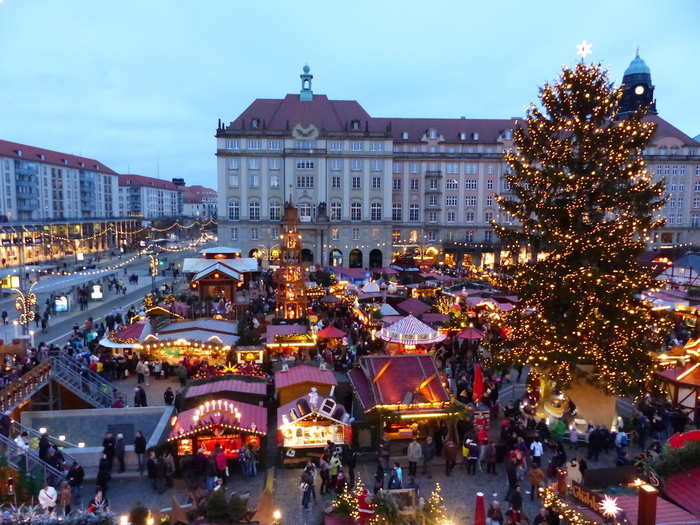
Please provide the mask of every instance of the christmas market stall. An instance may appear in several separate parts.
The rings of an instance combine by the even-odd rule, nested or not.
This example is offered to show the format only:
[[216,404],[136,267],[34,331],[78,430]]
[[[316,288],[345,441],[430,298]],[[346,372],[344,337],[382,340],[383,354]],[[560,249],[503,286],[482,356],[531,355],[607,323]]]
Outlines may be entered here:
[[183,411],[171,419],[171,426],[167,441],[176,444],[177,455],[181,457],[202,450],[210,456],[217,447],[221,447],[229,459],[237,459],[243,446],[250,446],[254,449],[259,450],[267,433],[267,409],[260,406],[219,398],[206,401],[195,408]]
[[332,396],[334,390],[337,385],[337,380],[334,373],[327,369],[323,364],[319,367],[308,365],[300,365],[284,368],[274,374],[275,394],[281,406],[285,405],[304,396],[313,389],[321,396]]
[[452,404],[449,395],[441,380],[437,364],[431,354],[404,354],[400,355],[377,355],[363,356],[360,360],[360,366],[354,368],[348,373],[355,395],[353,411],[375,416],[378,420],[380,431],[386,439],[408,439],[415,435],[420,436],[430,435],[437,420],[448,417],[460,410]]
[[446,336],[421,321],[412,315],[408,316],[382,329],[377,333],[377,337],[387,342],[387,351],[392,354],[396,353],[430,351],[431,345],[443,341]]
[[199,360],[206,361],[210,364],[224,363],[228,352],[237,340],[235,323],[221,320],[201,319],[202,320],[173,322],[158,332],[149,334],[144,340],[141,346],[141,352],[148,356],[150,360],[160,360],[172,364],[178,364],[184,359],[191,361]]
[[[337,403],[333,397],[327,397],[320,395],[314,387],[307,395],[280,406],[277,412],[278,436],[278,443],[286,449],[320,449],[325,447],[329,440],[337,446],[348,445],[352,443],[351,417],[342,405]],[[287,452],[288,456],[294,455]]]
[[306,325],[300,324],[285,324],[283,325],[268,325],[266,328],[265,338],[266,340],[265,345],[272,359],[278,358],[301,357],[301,351],[312,349],[316,347],[316,339],[313,333],[311,333]]
[[132,351],[139,352],[142,346],[142,342],[150,335],[152,330],[150,321],[146,320],[139,320],[110,332],[99,341],[99,345],[104,348],[109,350],[114,357],[121,356]]

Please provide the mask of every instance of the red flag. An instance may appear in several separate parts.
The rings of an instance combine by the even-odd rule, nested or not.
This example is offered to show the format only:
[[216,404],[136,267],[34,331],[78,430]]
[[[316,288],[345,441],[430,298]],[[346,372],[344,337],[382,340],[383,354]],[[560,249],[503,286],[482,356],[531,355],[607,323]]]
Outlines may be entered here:
[[479,402],[484,393],[484,382],[483,371],[481,365],[477,364],[474,367],[474,373],[472,393],[472,397],[475,404]]

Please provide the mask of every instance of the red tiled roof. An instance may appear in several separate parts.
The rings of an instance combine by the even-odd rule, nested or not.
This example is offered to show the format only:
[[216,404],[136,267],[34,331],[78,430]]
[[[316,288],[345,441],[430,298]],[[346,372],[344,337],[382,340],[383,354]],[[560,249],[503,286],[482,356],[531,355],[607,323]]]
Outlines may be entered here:
[[362,369],[357,367],[352,369],[348,372],[348,376],[352,385],[357,398],[362,406],[362,409],[366,411],[371,409],[376,404],[374,398],[369,380]]
[[700,467],[685,472],[679,473],[671,476],[665,481],[664,488],[665,493],[675,502],[693,514],[700,519]]
[[[385,355],[373,356],[366,356],[361,359],[361,364],[370,385],[375,404],[401,404],[405,402],[409,393],[413,395],[413,402],[424,402],[428,401],[445,402],[449,401],[449,396],[439,378],[437,366],[431,354],[405,354],[390,356]],[[432,377],[420,392],[417,388],[425,381]],[[375,382],[374,378],[384,369],[384,370]],[[383,369],[388,362],[388,367]]]
[[337,385],[337,380],[333,372],[329,370],[322,370],[318,367],[307,365],[297,365],[299,366],[290,367],[288,371],[279,371],[274,374],[275,384],[276,390],[301,383],[314,383],[328,385]]
[[275,337],[280,336],[302,334],[307,333],[308,329],[305,325],[297,324],[290,324],[288,325],[268,325],[266,329],[266,343],[271,344],[275,343]]
[[183,201],[187,203],[201,203],[205,199],[217,198],[217,194],[216,190],[199,185],[194,185],[184,187]]
[[146,325],[144,322],[136,322],[123,327],[119,329],[116,333],[116,337],[123,339],[134,339],[139,340],[144,329]]
[[[691,387],[700,387],[700,366],[696,366],[695,364],[690,364],[685,366],[668,369],[666,370],[656,371],[656,374],[669,381]],[[679,380],[679,376],[688,371],[691,367],[693,370]]]
[[[117,173],[102,163],[93,159],[22,144],[0,140],[0,156],[5,156],[35,162],[40,162],[63,167],[67,167],[101,172],[115,175]],[[17,154],[18,150],[22,152],[21,157]]]
[[221,392],[233,392],[258,395],[265,396],[267,386],[265,381],[248,381],[237,379],[228,379],[220,381],[210,382],[190,387],[187,391],[185,398],[191,398],[209,394],[215,394]]
[[151,187],[168,190],[177,191],[183,191],[182,187],[176,185],[170,181],[162,179],[134,174],[119,174],[119,186],[146,187]]
[[685,145],[700,146],[700,143],[699,143],[665,120],[657,115],[649,115],[643,120],[654,121],[657,125],[656,129],[651,141],[652,143],[657,140],[667,137],[672,137],[680,140]]
[[[656,511],[656,525],[700,525],[700,518],[691,514],[675,504],[658,496]],[[617,495],[615,498],[619,507],[622,509],[629,523],[634,524],[638,523],[638,496],[634,495]],[[697,488],[694,494],[695,499],[697,500]]]
[[413,298],[409,298],[397,304],[396,307],[401,310],[408,314],[416,316],[421,315],[429,311],[431,307],[425,303],[417,299]]
[[[234,422],[226,413],[222,413],[220,422],[218,418],[212,423],[219,423],[235,425],[248,430],[252,430],[254,423],[256,432],[267,434],[267,408],[240,402],[233,402],[234,406],[240,411],[240,422]],[[210,423],[207,419],[196,422],[192,419],[198,409],[194,408],[189,410],[179,413],[175,424],[171,429],[168,440],[176,439],[180,434],[193,431]]]

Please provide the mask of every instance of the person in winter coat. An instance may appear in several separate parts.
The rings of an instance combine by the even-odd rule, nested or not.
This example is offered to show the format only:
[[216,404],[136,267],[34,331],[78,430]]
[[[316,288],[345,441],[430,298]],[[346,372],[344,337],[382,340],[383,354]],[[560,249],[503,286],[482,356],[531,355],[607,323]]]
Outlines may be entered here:
[[72,497],[72,502],[76,505],[80,505],[82,496],[81,491],[85,473],[83,468],[79,463],[74,461],[67,474],[67,480],[71,489]]
[[485,451],[484,456],[484,461],[486,464],[486,472],[495,475],[496,473],[496,461],[497,457],[496,448],[495,444],[491,441],[488,441]]
[[63,515],[66,516],[71,513],[72,499],[72,494],[70,485],[66,480],[61,483],[60,489],[58,493],[58,498],[57,502],[63,510]]
[[175,395],[171,387],[168,387],[164,393],[164,401],[166,405],[172,405],[174,401],[175,397]]
[[418,463],[421,461],[423,455],[421,446],[418,442],[416,438],[413,438],[411,442],[408,446],[407,452],[408,460],[409,472],[409,476],[415,477]]
[[103,494],[107,494],[108,484],[111,478],[110,467],[106,454],[102,454],[102,458],[100,459],[96,481],[96,486],[101,490]]
[[114,454],[117,460],[119,467],[119,472],[122,473],[125,471],[125,442],[123,434],[119,433],[116,437],[114,448]]
[[456,464],[458,451],[458,448],[452,439],[448,439],[443,446],[443,450],[445,461],[446,475],[449,477]]
[[134,451],[137,457],[138,463],[138,467],[140,475],[143,476],[144,471],[145,467],[145,457],[146,447],[147,443],[145,438],[141,432],[137,431],[135,435],[134,444]]
[[51,515],[57,503],[57,492],[55,488],[51,486],[47,482],[42,489],[38,492],[38,499],[39,503],[44,511],[47,515]]
[[158,459],[154,450],[149,451],[149,457],[146,463],[146,468],[148,477],[151,482],[151,485],[154,491],[158,491]]

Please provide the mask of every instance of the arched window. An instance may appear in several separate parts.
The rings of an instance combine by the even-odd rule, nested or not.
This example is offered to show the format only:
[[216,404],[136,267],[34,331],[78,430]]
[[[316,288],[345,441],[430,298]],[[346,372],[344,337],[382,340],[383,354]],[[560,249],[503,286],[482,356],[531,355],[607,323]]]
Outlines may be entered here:
[[256,200],[251,200],[249,203],[249,219],[252,220],[260,220],[260,202]]
[[269,206],[269,212],[270,220],[281,220],[281,204],[279,201],[271,200]]
[[362,206],[360,202],[353,202],[351,205],[351,220],[354,221],[361,221],[362,219]]
[[332,201],[330,205],[330,220],[335,221],[340,221],[342,217],[342,205],[340,201]]
[[240,220],[240,202],[237,200],[230,200],[228,204],[228,216],[229,220]]
[[371,220],[374,221],[381,221],[382,217],[382,207],[381,203],[376,202],[371,204]]

